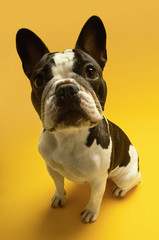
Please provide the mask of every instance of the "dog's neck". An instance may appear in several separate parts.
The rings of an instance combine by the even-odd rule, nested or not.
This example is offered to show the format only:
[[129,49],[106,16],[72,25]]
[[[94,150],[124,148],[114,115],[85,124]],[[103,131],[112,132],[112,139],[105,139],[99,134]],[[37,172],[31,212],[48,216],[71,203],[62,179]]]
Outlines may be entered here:
[[89,128],[81,128],[79,129],[75,129],[59,131],[51,133],[48,132],[50,136],[51,134],[53,138],[55,138],[57,146],[57,148],[59,147],[65,149],[66,152],[70,152],[70,153],[75,151],[79,146],[82,146],[86,144],[89,133]]
[[88,136],[89,128],[79,128],[81,129],[76,129],[66,130],[54,132],[54,135],[58,143],[61,144],[71,139],[73,140],[71,141],[80,142],[81,138],[83,139],[83,138]]

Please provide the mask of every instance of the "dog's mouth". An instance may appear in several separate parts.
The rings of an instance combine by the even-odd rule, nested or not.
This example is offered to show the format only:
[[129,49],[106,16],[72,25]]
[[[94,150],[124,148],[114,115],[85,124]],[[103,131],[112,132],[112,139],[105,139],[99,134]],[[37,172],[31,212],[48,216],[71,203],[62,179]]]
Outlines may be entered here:
[[59,117],[58,122],[59,124],[63,122],[65,122],[65,124],[73,125],[76,124],[84,118],[85,118],[82,113],[76,111],[70,110],[72,111],[69,111],[63,114]]
[[85,114],[79,111],[71,110],[69,111],[64,113],[59,116],[54,127],[50,130],[53,131],[62,129],[75,128],[79,128],[83,126],[88,125],[86,126],[90,125],[90,121],[88,119],[86,115],[83,115]]
[[59,131],[63,130],[76,129],[87,127],[93,127],[98,124],[97,123],[97,122],[90,121],[87,116],[82,113],[83,112],[73,111],[69,111],[69,112],[62,114],[61,115],[57,120],[55,124],[54,122],[54,127],[47,129],[47,130],[51,132]]

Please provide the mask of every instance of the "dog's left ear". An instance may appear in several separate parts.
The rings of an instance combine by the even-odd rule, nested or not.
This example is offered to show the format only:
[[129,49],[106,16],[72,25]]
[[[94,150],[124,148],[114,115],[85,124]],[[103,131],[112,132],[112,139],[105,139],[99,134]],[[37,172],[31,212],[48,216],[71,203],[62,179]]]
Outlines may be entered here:
[[44,54],[49,52],[48,48],[45,45],[39,37],[34,33],[28,29],[22,28],[17,32],[16,39],[16,45],[17,51],[21,59],[23,66],[24,71],[28,78],[30,78],[31,75],[35,66],[38,62],[43,56]]
[[106,45],[106,32],[103,24],[100,18],[96,16],[92,16],[92,17],[88,19],[81,31],[79,36],[75,47],[76,49],[80,49],[92,56],[98,63],[101,67],[103,69],[107,60]]

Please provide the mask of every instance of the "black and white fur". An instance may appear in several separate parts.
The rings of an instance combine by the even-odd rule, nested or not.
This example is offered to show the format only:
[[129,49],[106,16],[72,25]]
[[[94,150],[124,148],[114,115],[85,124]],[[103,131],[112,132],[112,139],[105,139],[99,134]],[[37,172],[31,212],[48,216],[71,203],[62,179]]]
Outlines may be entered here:
[[85,24],[78,38],[75,49],[70,49],[60,53],[59,52],[51,53],[42,41],[31,31],[27,29],[20,29],[17,34],[16,41],[17,50],[23,64],[24,71],[30,80],[32,91],[31,98],[34,106],[41,119],[43,126],[39,141],[39,151],[46,163],[47,170],[55,182],[56,188],[52,201],[52,207],[60,207],[64,206],[66,201],[65,196],[64,177],[78,183],[89,183],[91,187],[91,196],[86,208],[82,211],[81,215],[83,223],[90,223],[95,221],[98,216],[103,195],[105,191],[107,179],[110,178],[115,184],[113,191],[114,196],[118,197],[122,197],[130,190],[139,183],[141,179],[141,175],[139,171],[137,152],[127,137],[122,130],[103,116],[104,105],[106,100],[107,91],[106,84],[101,75],[107,59],[106,46],[106,33],[102,22],[99,17],[93,16]]

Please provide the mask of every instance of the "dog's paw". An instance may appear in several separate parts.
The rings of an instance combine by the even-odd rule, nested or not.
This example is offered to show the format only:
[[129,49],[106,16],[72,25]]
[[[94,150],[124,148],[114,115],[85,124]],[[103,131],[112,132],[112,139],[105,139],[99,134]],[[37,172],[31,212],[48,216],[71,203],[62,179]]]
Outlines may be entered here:
[[127,191],[125,190],[120,189],[119,187],[115,186],[113,189],[112,193],[114,197],[122,198],[126,195]]
[[61,207],[61,208],[65,206],[66,202],[65,196],[63,196],[61,197],[55,194],[52,199],[51,202],[51,207],[54,208]]
[[95,222],[98,216],[98,210],[97,212],[93,211],[90,209],[87,209],[83,210],[81,214],[81,218],[83,223],[91,223]]

